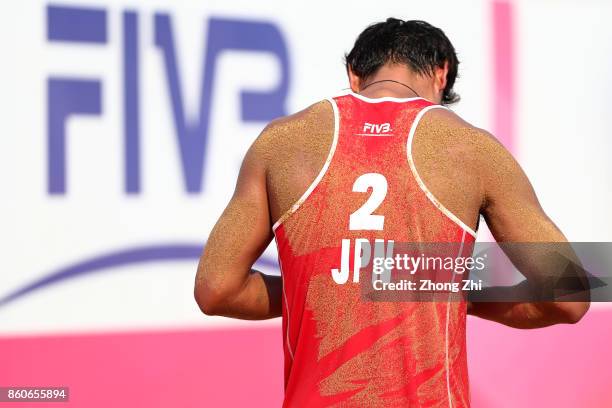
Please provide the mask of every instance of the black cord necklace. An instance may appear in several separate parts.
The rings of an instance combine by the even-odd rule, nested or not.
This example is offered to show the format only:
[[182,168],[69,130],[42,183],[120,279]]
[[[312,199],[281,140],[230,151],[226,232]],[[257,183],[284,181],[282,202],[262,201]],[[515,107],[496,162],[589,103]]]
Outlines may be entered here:
[[420,96],[413,88],[408,85],[398,81],[390,79],[382,79],[384,80],[380,80],[372,82],[364,87],[360,89],[360,92],[364,90],[372,85],[379,83],[386,82],[391,82],[399,84],[409,89],[418,97],[420,97]]

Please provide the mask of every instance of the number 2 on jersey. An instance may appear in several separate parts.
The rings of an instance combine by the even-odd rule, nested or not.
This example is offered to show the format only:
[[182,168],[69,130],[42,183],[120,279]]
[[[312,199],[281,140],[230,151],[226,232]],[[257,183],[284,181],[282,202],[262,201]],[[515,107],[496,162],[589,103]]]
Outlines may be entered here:
[[366,193],[371,186],[372,193],[366,202],[349,217],[349,230],[383,230],[384,224],[384,215],[374,215],[373,213],[379,207],[386,197],[388,185],[386,178],[382,174],[376,173],[367,173],[358,177],[355,181],[352,188],[354,192]]

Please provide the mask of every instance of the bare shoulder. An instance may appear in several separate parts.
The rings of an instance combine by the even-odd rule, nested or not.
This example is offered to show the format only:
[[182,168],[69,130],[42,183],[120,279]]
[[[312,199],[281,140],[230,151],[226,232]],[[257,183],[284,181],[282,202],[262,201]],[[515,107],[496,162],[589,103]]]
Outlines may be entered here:
[[274,120],[263,131],[251,148],[256,159],[265,170],[266,185],[270,204],[270,211],[272,218],[276,219],[295,203],[316,177],[323,165],[332,145],[334,129],[334,120],[333,109],[329,101],[324,100],[314,104],[303,110],[291,115]]
[[462,159],[474,161],[489,161],[499,156],[506,156],[510,154],[506,149],[492,134],[485,130],[472,125],[450,109],[431,109],[421,120],[422,125],[420,133],[425,135],[429,138],[434,138],[438,145],[452,149],[453,152],[462,153]]
[[329,101],[321,100],[300,111],[293,114],[275,119],[268,124],[254,143],[252,148],[260,158],[270,162],[278,159],[280,154],[284,155],[293,151],[314,148],[323,140],[333,131],[333,109]]
[[475,226],[478,214],[485,204],[488,191],[500,174],[504,173],[504,169],[517,165],[500,142],[490,133],[471,124],[449,109],[431,109],[422,118],[416,129],[412,145],[412,156],[419,174],[432,193],[452,212],[470,226]]
[[467,171],[467,176],[471,170],[473,178],[483,179],[490,178],[496,175],[505,174],[509,175],[516,171],[520,166],[511,154],[496,137],[489,132],[471,124],[449,109],[432,109],[424,115],[417,130],[416,147],[426,151],[429,149],[439,153],[446,161]]
[[[481,211],[502,200],[509,203],[511,192],[516,197],[520,197],[523,203],[532,202],[537,205],[532,187],[520,165],[506,148],[490,133],[474,126],[461,118],[455,113],[446,109],[433,109],[423,117],[423,125],[418,133],[422,139],[416,141],[417,152],[421,153],[421,165],[432,174],[436,171],[447,178],[455,180],[463,186],[463,192],[481,199]],[[424,158],[428,157],[438,164],[434,166]],[[436,176],[432,175],[432,183],[436,184]]]
[[333,112],[331,104],[329,101],[324,99],[319,101],[296,113],[273,120],[266,128],[272,130],[282,129],[291,130],[296,130],[295,126],[313,126],[318,121],[327,118],[327,120],[333,120]]

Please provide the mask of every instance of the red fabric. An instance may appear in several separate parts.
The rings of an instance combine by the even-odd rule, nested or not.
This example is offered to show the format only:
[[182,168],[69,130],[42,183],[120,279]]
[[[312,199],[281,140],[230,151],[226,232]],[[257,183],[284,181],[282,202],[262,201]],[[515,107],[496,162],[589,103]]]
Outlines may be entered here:
[[[335,98],[339,114],[339,131],[336,150],[324,176],[297,210],[286,217],[275,231],[284,283],[283,318],[285,361],[285,407],[365,406],[406,407],[469,407],[465,331],[465,302],[373,302],[361,297],[360,283],[354,283],[352,271],[348,282],[340,284],[333,280],[331,270],[340,267],[342,239],[349,239],[353,248],[355,239],[364,238],[373,243],[375,239],[397,242],[463,242],[467,251],[475,239],[433,204],[418,184],[409,166],[406,146],[410,129],[418,113],[432,104],[424,100],[369,102],[350,95]],[[372,196],[374,187],[365,192],[353,192],[353,185],[360,176],[370,173],[382,174],[388,184],[384,199],[372,214],[385,216],[383,230],[350,230],[349,219]],[[351,269],[354,249],[350,249]]]

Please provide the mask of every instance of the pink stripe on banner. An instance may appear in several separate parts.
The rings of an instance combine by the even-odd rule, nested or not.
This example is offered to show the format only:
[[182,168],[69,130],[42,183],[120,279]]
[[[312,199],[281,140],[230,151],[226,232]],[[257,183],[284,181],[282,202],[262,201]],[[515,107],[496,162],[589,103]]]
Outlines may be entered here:
[[[282,340],[280,327],[252,329],[167,331],[0,338],[0,386],[70,386],[70,402],[60,406],[93,408],[122,407],[166,408],[171,407],[277,407],[281,405],[283,391]],[[471,317],[468,326],[469,359],[472,401],[472,408],[550,407],[563,408],[612,406],[612,380],[609,375],[612,353],[608,343],[612,335],[612,310],[591,310],[578,325],[563,325],[537,330],[521,331]],[[36,403],[37,407],[60,407],[58,403]],[[25,405],[16,403],[1,406],[21,408]]]
[[281,405],[283,392],[282,336],[280,326],[270,328],[139,332],[0,338],[0,386],[68,386],[71,400],[67,403],[0,403],[0,407],[84,407],[88,408],[133,407],[161,408],[178,407],[276,407]]
[[493,91],[492,99],[493,113],[493,133],[504,146],[510,151],[514,150],[515,112],[514,43],[513,17],[514,13],[511,1],[494,0],[492,4],[493,36]]
[[472,408],[514,408],[518,407],[593,408],[612,407],[612,378],[610,374],[612,362],[612,349],[609,342],[612,337],[612,310],[591,310],[577,325],[560,325],[534,330],[518,330],[476,318],[470,318],[468,324],[468,340],[469,372],[472,394]]

